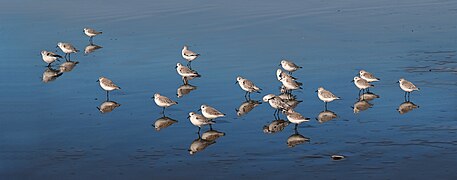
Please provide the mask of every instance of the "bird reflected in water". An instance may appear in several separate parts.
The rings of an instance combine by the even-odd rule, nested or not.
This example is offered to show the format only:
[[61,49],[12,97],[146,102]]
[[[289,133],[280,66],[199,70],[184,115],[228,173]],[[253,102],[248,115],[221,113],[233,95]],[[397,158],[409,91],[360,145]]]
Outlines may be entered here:
[[315,119],[320,123],[324,123],[329,121],[338,117],[337,114],[332,111],[328,110],[325,110],[319,113],[317,118]]
[[77,61],[67,61],[63,63],[59,66],[60,73],[61,72],[69,72],[73,70],[79,62]]
[[193,141],[190,146],[188,150],[190,155],[192,155],[198,152],[202,151],[208,147],[208,146],[213,144],[217,142],[216,141],[206,140],[201,138],[200,134],[198,134],[198,138],[194,140]]
[[108,101],[108,100],[104,102],[98,107],[97,108],[102,114],[111,112],[118,107],[122,105],[114,101]]
[[86,55],[94,52],[99,49],[103,48],[104,47],[94,44],[90,43],[92,44],[90,44],[85,47],[84,52]]
[[177,92],[177,94],[176,94],[178,98],[180,98],[188,94],[192,91],[196,90],[197,88],[197,86],[194,86],[186,83],[178,87]]
[[214,141],[219,138],[226,135],[226,133],[222,132],[212,129],[211,129],[207,131],[202,134],[201,137],[203,140]]
[[47,67],[43,73],[42,78],[42,82],[47,83],[53,81],[57,79],[57,77],[61,76],[63,73],[61,71],[54,69],[50,67]]
[[251,111],[256,107],[261,104],[263,104],[259,101],[253,100],[248,100],[244,102],[238,107],[240,108],[236,109],[235,108],[237,116],[239,117],[247,114]]
[[361,100],[356,102],[355,102],[353,106],[352,105],[353,111],[356,114],[366,110],[372,107],[374,105],[365,100]]
[[172,125],[173,124],[177,123],[178,121],[173,119],[169,117],[164,116],[159,118],[154,122],[154,124],[153,125],[156,131],[159,131],[168,127]]
[[406,101],[399,105],[399,106],[397,110],[400,114],[404,114],[409,112],[417,108],[419,108],[419,106],[415,104],[414,103],[409,101]]
[[297,145],[302,144],[306,142],[310,142],[310,138],[304,136],[300,134],[299,133],[297,129],[295,127],[294,132],[294,134],[290,135],[287,140],[287,143],[288,147],[295,147]]
[[359,100],[371,101],[375,99],[380,98],[380,96],[371,92],[366,92],[359,96]]
[[271,133],[275,133],[283,131],[285,127],[287,127],[290,123],[291,122],[284,120],[280,119],[272,121],[270,124],[268,124],[263,126],[263,132],[271,134]]

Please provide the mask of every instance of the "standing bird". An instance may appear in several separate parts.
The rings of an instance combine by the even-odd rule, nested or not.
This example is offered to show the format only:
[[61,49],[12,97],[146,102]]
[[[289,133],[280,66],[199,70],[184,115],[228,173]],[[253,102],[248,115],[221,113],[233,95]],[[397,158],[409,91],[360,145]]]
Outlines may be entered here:
[[402,78],[396,83],[399,83],[400,87],[404,92],[405,90],[405,101],[406,99],[406,94],[408,94],[408,100],[409,102],[410,94],[411,92],[417,90],[415,91],[419,91],[419,88],[418,88],[412,83],[403,78]]
[[[65,54],[65,59],[66,59],[69,60],[70,60],[70,53],[75,53],[80,51],[76,49],[72,44],[63,42],[59,42],[57,45],[57,47],[59,47]],[[67,55],[68,55],[68,59],[67,59]]]
[[331,92],[327,90],[326,91],[323,87],[319,87],[318,90],[315,91],[318,92],[318,98],[323,101],[325,102],[325,110],[327,110],[327,103],[330,102],[331,102],[335,100],[340,99],[340,97],[338,97]]
[[359,76],[363,79],[369,82],[375,82],[380,80],[380,79],[376,77],[371,73],[364,70],[360,70],[359,72]]
[[165,108],[167,108],[176,104],[178,104],[177,102],[172,100],[165,96],[160,95],[159,93],[155,93],[153,97],[151,98],[153,98],[155,103],[156,103],[156,105],[163,108],[162,113],[164,116],[164,112]]
[[303,84],[301,83],[296,81],[290,77],[282,77],[280,80],[285,88],[286,88],[286,91],[289,91],[290,94],[291,90],[293,90],[302,89],[301,85]]
[[176,68],[177,71],[180,76],[182,76],[183,82],[184,84],[188,84],[188,80],[196,77],[200,77],[202,76],[195,71],[196,70],[192,70],[189,68],[184,66],[180,63],[177,63]]
[[48,63],[48,66],[46,67],[50,67],[51,65],[51,63],[55,62],[55,61],[60,59],[58,58],[63,58],[63,57],[53,52],[48,51],[44,50],[42,51],[41,52],[42,58],[44,62]]
[[268,94],[264,96],[262,100],[265,102],[268,102],[272,108],[276,109],[275,110],[274,114],[275,118],[279,119],[279,112],[283,110],[287,111],[287,110],[291,109],[291,106],[288,104],[282,99],[280,97],[273,94]]
[[297,126],[302,123],[305,122],[307,122],[311,119],[303,116],[299,113],[292,110],[288,110],[290,111],[286,111],[287,118],[290,122],[295,124],[295,129],[297,129]]
[[103,33],[98,31],[97,31],[91,28],[84,28],[83,32],[89,37],[90,37],[89,41],[92,45],[93,36],[94,37],[98,35]]
[[109,98],[109,91],[121,89],[120,87],[115,84],[109,79],[105,77],[99,77],[99,79],[97,80],[102,88],[103,89],[106,91],[107,95],[107,101]]
[[216,109],[210,106],[204,104],[202,105],[201,106],[200,110],[205,118],[212,120],[219,117],[224,117],[225,115],[226,114],[222,113]]
[[280,69],[277,69],[276,74],[278,81],[281,81],[281,78],[290,78],[294,80],[296,80],[296,78],[286,73]]
[[293,74],[291,73],[293,72],[301,68],[303,68],[290,61],[286,60],[282,60],[280,63],[280,67],[281,65],[283,69],[289,72],[289,74]]
[[371,84],[366,80],[362,78],[356,76],[356,77],[353,78],[352,83],[353,81],[355,85],[359,90],[359,95],[360,97],[360,92],[371,87],[373,87],[375,86]]
[[235,84],[238,83],[241,88],[245,91],[246,91],[245,98],[249,100],[250,98],[250,93],[255,92],[260,93],[261,88],[257,87],[253,82],[240,76],[238,76],[236,80]]
[[194,52],[190,50],[189,50],[187,45],[184,45],[182,51],[182,57],[186,60],[188,61],[187,65],[190,69],[192,67],[190,66],[192,61],[196,59],[196,58],[201,55],[199,54]]
[[200,132],[201,127],[207,125],[211,125],[215,123],[216,122],[214,122],[200,114],[198,114],[194,112],[190,112],[188,118],[193,125],[199,127],[198,133],[199,132]]

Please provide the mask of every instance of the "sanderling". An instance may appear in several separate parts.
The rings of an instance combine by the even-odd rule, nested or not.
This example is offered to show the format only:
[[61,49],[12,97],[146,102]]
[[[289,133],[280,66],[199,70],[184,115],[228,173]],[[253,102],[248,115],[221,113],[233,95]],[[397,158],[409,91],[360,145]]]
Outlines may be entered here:
[[188,94],[192,91],[197,89],[197,87],[189,84],[183,84],[185,85],[180,85],[182,86],[178,87],[177,92],[177,94],[176,94],[178,98],[184,97],[183,96]]
[[364,111],[372,107],[373,105],[372,103],[371,105],[368,101],[362,100],[355,102],[353,106],[352,106],[354,114],[356,114],[362,111]]
[[402,78],[396,83],[399,83],[400,87],[404,92],[405,90],[405,100],[406,98],[406,94],[408,94],[408,99],[409,101],[410,93],[415,90],[418,91],[419,91],[419,87],[418,89],[414,84],[409,81],[408,81],[403,78]]
[[334,101],[335,100],[340,99],[340,97],[338,97],[329,91],[324,89],[323,87],[319,87],[318,90],[315,91],[319,93],[318,94],[319,99],[325,102],[325,109],[327,109],[327,103],[330,102]]
[[98,31],[97,31],[91,28],[84,28],[83,32],[89,37],[90,37],[89,41],[92,42],[93,37],[97,36],[98,35],[103,33]]
[[409,101],[405,101],[407,102],[402,102],[404,103],[400,104],[397,110],[400,114],[404,114],[414,109],[419,108],[419,106]]
[[317,118],[316,119],[319,123],[323,123],[331,120],[337,117],[337,114],[333,112],[328,110],[323,110],[325,111],[320,112]]
[[302,83],[296,81],[291,78],[287,77],[284,77],[280,79],[280,80],[285,88],[290,91],[293,90],[302,89],[301,87]]
[[68,58],[67,60],[71,59],[70,58],[70,54],[73,53],[79,52],[80,51],[76,49],[73,45],[69,43],[60,42],[57,44],[57,48],[58,47],[65,53],[65,57],[66,59],[68,54]]
[[281,81],[281,78],[290,78],[294,80],[296,80],[296,78],[292,76],[289,74],[288,74],[280,69],[277,69],[276,74],[277,80],[280,81]]
[[354,82],[355,86],[359,89],[359,93],[364,90],[371,87],[373,87],[375,86],[371,84],[366,80],[356,76],[357,77],[354,77],[352,81]]
[[295,133],[288,137],[287,142],[288,147],[295,147],[297,145],[302,144],[306,142],[310,142],[310,138],[304,136],[298,133],[299,132],[295,130]]
[[364,79],[369,82],[375,82],[380,80],[380,79],[376,77],[371,73],[368,72],[364,70],[360,70],[359,72],[359,76],[363,79]]
[[291,110],[289,110],[285,112],[287,117],[287,118],[290,122],[295,124],[295,129],[296,129],[298,125],[304,122],[307,122],[311,119],[306,117],[305,117],[301,115],[301,114],[290,109]]
[[96,108],[99,110],[103,115],[103,113],[107,113],[111,112],[118,107],[122,105],[114,101],[106,101],[104,102],[100,105],[101,106]]
[[251,111],[260,104],[262,103],[259,101],[252,100],[248,100],[244,102],[238,107],[240,108],[236,109],[235,108],[237,115],[238,116],[242,116],[250,112]]
[[43,73],[42,78],[42,82],[47,83],[52,81],[56,79],[57,79],[57,77],[61,76],[63,73],[58,70],[54,69],[50,68],[52,67],[47,67],[45,71]]
[[220,132],[216,130],[211,129],[207,131],[202,134],[201,137],[202,139],[210,141],[214,141],[219,138],[226,135],[225,134],[224,132]]
[[201,127],[207,125],[211,125],[215,123],[215,122],[208,119],[202,115],[194,112],[190,112],[188,117],[191,123],[195,126],[199,127],[199,131],[197,132],[200,132]]
[[179,75],[181,75],[183,79],[183,83],[185,84],[189,83],[187,82],[187,78],[191,78],[200,77],[202,76],[199,74],[194,70],[189,69],[188,67],[184,66],[180,63],[177,63],[176,68],[177,71]]
[[50,67],[52,63],[59,59],[59,58],[63,58],[63,57],[53,52],[48,51],[44,50],[42,51],[41,52],[42,58],[44,62],[48,63],[48,67]]
[[235,83],[238,83],[241,88],[245,91],[246,91],[245,97],[246,99],[250,99],[250,93],[255,92],[260,93],[261,88],[257,87],[253,82],[240,76],[238,76]]
[[261,99],[265,102],[267,102],[269,103],[271,107],[275,109],[274,115],[276,116],[274,117],[279,119],[279,112],[283,110],[288,110],[291,108],[289,104],[288,104],[283,100],[279,97],[273,94],[267,94]]
[[104,48],[98,45],[92,44],[90,44],[86,46],[84,50],[84,52],[86,55],[91,53],[99,49]]
[[188,61],[188,62],[187,66],[190,67],[190,63],[197,58],[200,54],[194,52],[190,50],[189,50],[187,45],[184,45],[182,51],[182,56],[184,59]]
[[191,144],[188,150],[191,155],[203,150],[209,146],[210,145],[215,143],[215,141],[211,141],[200,138],[200,135],[199,138],[194,140]]
[[203,104],[202,106],[201,104],[200,111],[202,112],[203,116],[207,118],[208,119],[212,119],[210,120],[220,117],[224,117],[225,115],[226,114],[222,113],[216,109],[210,106]]
[[263,132],[266,133],[274,133],[282,131],[286,127],[291,123],[288,121],[283,120],[279,119],[280,120],[275,120],[273,121],[269,124],[264,126],[263,128]]
[[290,74],[295,71],[303,67],[301,67],[297,65],[291,61],[286,60],[282,60],[280,63],[280,66],[282,66],[282,68],[290,73]]
[[153,98],[155,103],[156,103],[156,105],[163,108],[162,110],[162,114],[164,114],[165,107],[166,108],[167,108],[174,105],[178,104],[178,102],[172,100],[165,96],[160,95],[159,93],[155,93],[153,97],[151,98]]
[[103,89],[106,91],[107,95],[107,99],[109,99],[109,94],[108,96],[109,91],[121,89],[120,87],[115,84],[109,79],[105,77],[99,77],[99,79],[97,80],[102,88]]
[[164,129],[172,125],[173,124],[178,122],[178,121],[168,117],[164,116],[159,118],[154,122],[154,125],[153,125],[156,131],[161,131],[159,130]]

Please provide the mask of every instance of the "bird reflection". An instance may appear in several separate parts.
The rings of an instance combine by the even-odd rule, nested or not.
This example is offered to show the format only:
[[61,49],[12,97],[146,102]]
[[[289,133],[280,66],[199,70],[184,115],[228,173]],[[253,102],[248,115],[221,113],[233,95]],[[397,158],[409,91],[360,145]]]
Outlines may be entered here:
[[91,53],[99,49],[103,48],[104,47],[91,43],[90,44],[86,46],[84,52],[86,55]]
[[80,62],[77,61],[67,61],[63,63],[59,66],[60,72],[68,72],[72,71],[75,66]]
[[237,116],[240,116],[238,117],[245,115],[251,111],[257,106],[262,103],[260,101],[252,100],[248,100],[244,102],[243,102],[237,110],[236,108]]
[[200,134],[198,134],[198,138],[193,141],[190,146],[188,150],[191,155],[203,150],[209,146],[210,145],[215,143],[217,141],[213,141],[202,139],[200,136]]
[[352,108],[353,108],[353,112],[356,114],[362,111],[364,111],[372,107],[373,105],[374,104],[370,104],[368,101],[364,100],[362,100],[355,102],[355,103]]
[[102,114],[111,112],[118,107],[122,105],[114,101],[108,101],[108,100],[104,102],[98,107],[97,108]]
[[42,82],[47,83],[53,81],[63,74],[64,73],[62,73],[58,70],[54,69],[50,67],[47,67],[43,73],[42,78]]
[[219,138],[226,135],[224,134],[226,133],[222,132],[212,129],[209,130],[205,132],[201,135],[201,139],[209,141],[214,141]]
[[177,93],[178,94],[176,94],[178,98],[180,98],[188,94],[192,91],[197,89],[197,86],[195,86],[188,84],[185,84],[181,85],[179,88],[178,86]]
[[304,136],[300,134],[299,133],[297,129],[295,127],[294,131],[295,133],[289,136],[287,140],[287,143],[288,147],[295,147],[297,145],[302,144],[306,142],[310,142],[310,138]]
[[380,96],[375,94],[371,92],[367,92],[359,96],[359,100],[361,100],[370,101],[375,99],[380,98]]
[[279,119],[280,120],[275,120],[268,124],[263,127],[263,132],[266,133],[275,133],[283,131],[285,127],[287,127],[290,123],[290,122],[285,120]]
[[159,118],[155,121],[154,125],[153,125],[156,131],[161,131],[159,130],[164,129],[172,125],[173,124],[178,122],[178,121],[173,119],[169,117],[164,116]]
[[401,104],[400,105],[397,110],[400,114],[404,114],[409,112],[417,108],[419,108],[419,106],[415,104],[414,103],[409,101],[406,101]]
[[320,112],[317,118],[315,119],[320,123],[324,123],[331,120],[336,118],[337,116],[337,114],[329,110],[325,110],[321,112]]

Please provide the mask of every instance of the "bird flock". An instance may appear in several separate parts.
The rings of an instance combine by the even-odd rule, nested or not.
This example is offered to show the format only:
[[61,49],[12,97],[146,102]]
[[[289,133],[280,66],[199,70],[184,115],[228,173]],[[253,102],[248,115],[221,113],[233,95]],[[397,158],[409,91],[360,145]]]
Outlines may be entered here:
[[[311,119],[302,115],[294,110],[301,101],[297,100],[291,92],[302,89],[302,84],[299,80],[291,74],[303,68],[289,60],[281,60],[279,64],[280,68],[276,70],[276,78],[281,84],[280,95],[268,94],[262,97],[263,102],[268,103],[274,110],[275,121],[268,125],[264,126],[264,132],[269,133],[280,131],[290,123],[295,124],[295,130],[297,133],[297,126],[302,123],[307,122]],[[223,133],[213,130],[212,125],[216,123],[216,118],[221,118],[226,116],[226,114],[209,105],[203,104],[199,107],[200,114],[192,111],[188,113],[188,118],[190,123],[198,128],[199,139],[195,140],[195,147],[191,146],[189,150],[191,154],[201,150],[201,146],[215,143],[212,141],[207,141],[224,135]],[[381,80],[371,73],[364,70],[360,70],[357,76],[354,77],[352,81],[359,90],[359,101],[353,106],[355,114],[372,106],[368,101],[380,97],[370,92],[370,88],[374,88],[373,84]],[[180,97],[197,88],[189,84],[189,80],[201,77],[199,73],[191,68],[191,63],[197,59],[201,55],[189,49],[189,46],[184,45],[181,52],[182,58],[186,60],[187,64],[176,63],[176,71],[181,77],[183,84],[178,90],[177,96]],[[262,89],[252,81],[242,76],[238,76],[235,83],[245,92],[244,96],[246,100],[236,111],[237,116],[242,116],[250,111],[262,102],[251,99],[251,93],[261,93]],[[69,55],[80,52],[72,44],[64,42],[60,42],[56,45],[66,55],[62,56],[53,52],[45,50],[41,51],[42,59],[46,63],[50,71],[50,76],[55,77],[60,75],[66,70],[54,71],[50,68],[53,63],[63,58],[68,62],[72,62]],[[169,126],[177,121],[165,116],[165,109],[179,104],[178,102],[156,92],[152,97],[156,105],[162,108],[161,114],[164,116],[155,122],[156,131]],[[122,89],[111,80],[101,75],[97,81],[102,89],[106,91],[106,95],[107,101],[97,108],[103,113],[111,111],[120,105],[113,101],[109,101],[109,92]],[[337,117],[335,113],[327,110],[327,104],[335,100],[342,99],[323,87],[318,87],[316,91],[319,99],[324,102],[325,111],[321,112],[317,118],[319,122],[324,122]],[[404,110],[400,105],[399,112],[401,113],[415,107],[413,103],[408,104],[411,92],[420,90],[413,83],[401,77],[398,82],[401,89],[405,92],[404,97],[405,97]],[[102,47],[93,44],[93,38],[103,33],[90,28],[84,28],[83,31],[89,38],[89,44],[85,51],[87,55],[88,48],[93,50]],[[291,142],[287,142],[291,148],[298,143],[309,141],[309,139],[300,136],[298,137],[291,137]],[[204,134],[200,138],[200,131],[202,126],[210,126],[210,133]],[[281,120],[280,115],[284,114],[288,121]]]

